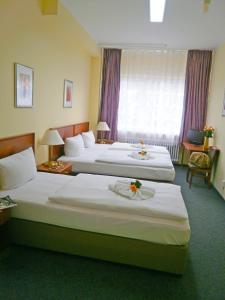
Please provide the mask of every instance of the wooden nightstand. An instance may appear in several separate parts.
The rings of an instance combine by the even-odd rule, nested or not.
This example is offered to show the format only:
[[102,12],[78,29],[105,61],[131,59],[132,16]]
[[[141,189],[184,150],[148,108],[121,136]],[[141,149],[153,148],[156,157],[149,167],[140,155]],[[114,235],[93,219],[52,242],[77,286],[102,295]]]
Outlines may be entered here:
[[11,209],[9,208],[5,208],[7,209],[0,209],[0,251],[1,251],[8,247],[10,243],[9,235],[8,233],[7,222],[10,218],[11,213]]
[[72,172],[72,164],[64,162],[62,166],[52,167],[47,166],[47,163],[42,164],[37,166],[37,170],[40,172],[45,172],[50,173],[61,174],[70,175]]
[[99,141],[98,139],[96,143],[99,144],[112,144],[115,142],[113,140],[101,139],[99,139]]

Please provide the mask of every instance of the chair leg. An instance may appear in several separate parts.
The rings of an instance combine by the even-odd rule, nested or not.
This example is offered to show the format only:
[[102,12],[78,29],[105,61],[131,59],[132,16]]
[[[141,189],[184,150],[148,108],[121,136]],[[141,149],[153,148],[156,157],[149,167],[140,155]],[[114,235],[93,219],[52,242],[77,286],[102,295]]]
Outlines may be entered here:
[[191,170],[190,174],[189,187],[190,188],[191,188],[192,182],[192,180],[193,174]]
[[211,175],[210,171],[207,175],[207,183],[209,188],[211,188]]
[[190,169],[188,168],[186,176],[186,182],[189,182],[189,177]]

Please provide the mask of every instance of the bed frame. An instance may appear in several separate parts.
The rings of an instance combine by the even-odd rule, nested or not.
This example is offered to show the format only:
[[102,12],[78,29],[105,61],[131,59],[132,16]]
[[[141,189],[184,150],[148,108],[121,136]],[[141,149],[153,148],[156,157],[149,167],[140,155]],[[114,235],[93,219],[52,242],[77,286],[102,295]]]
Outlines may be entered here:
[[[50,128],[53,129],[54,129],[58,131],[62,139],[65,141],[66,138],[72,137],[82,133],[83,132],[87,132],[89,129],[89,122],[83,122],[83,123],[68,125],[60,127]],[[56,160],[65,155],[64,152],[64,145],[54,145],[56,146],[52,146],[52,154],[51,156],[53,160]],[[132,177],[132,173],[121,176],[123,175],[119,175],[113,174],[115,175],[106,174],[109,176],[115,176],[128,177]],[[166,180],[160,180],[162,182],[167,182],[173,183],[168,179]],[[139,177],[139,179],[143,180],[151,180],[146,178]],[[75,167],[75,171],[73,172],[74,176],[76,174],[78,174]],[[152,178],[151,181],[160,181],[155,179],[153,179]],[[92,173],[90,170],[88,173]],[[93,174],[96,174],[94,171]],[[107,165],[107,163],[104,164]],[[86,173],[88,172],[83,172]]]
[[33,133],[30,133],[26,134],[15,136],[5,138],[1,138],[0,141],[0,158],[3,158],[8,156],[22,151],[30,147],[32,147],[34,152],[35,138],[35,134]]
[[[60,127],[50,128],[52,129],[56,129],[59,133],[63,140],[67,139],[66,138],[75,136],[83,132],[87,132],[89,129],[89,122],[84,122],[82,123],[74,124]],[[60,156],[64,155],[64,146],[62,145],[55,145],[57,146],[53,146],[52,155],[53,160],[57,160]]]
[[[12,243],[29,246],[88,257],[142,267],[177,274],[183,274],[185,267],[188,245],[179,246],[159,244],[145,241],[128,238],[80,230],[31,221],[15,218],[11,218],[8,224]],[[30,146],[34,147],[34,133],[33,133],[10,138],[0,139],[0,159],[23,150]],[[79,127],[86,130],[89,127]],[[66,128],[64,134],[68,134]]]

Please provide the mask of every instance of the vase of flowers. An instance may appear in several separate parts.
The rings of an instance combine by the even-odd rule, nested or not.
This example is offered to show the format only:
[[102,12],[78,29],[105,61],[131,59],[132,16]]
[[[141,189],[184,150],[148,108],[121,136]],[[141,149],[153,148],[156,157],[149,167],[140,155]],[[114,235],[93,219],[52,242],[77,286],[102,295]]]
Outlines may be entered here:
[[[215,131],[215,130],[216,129],[211,126],[207,127],[209,126],[205,126],[204,129],[204,146],[203,144],[204,150],[208,150],[209,147],[213,145],[212,139],[214,135]],[[210,143],[209,141],[210,138]]]

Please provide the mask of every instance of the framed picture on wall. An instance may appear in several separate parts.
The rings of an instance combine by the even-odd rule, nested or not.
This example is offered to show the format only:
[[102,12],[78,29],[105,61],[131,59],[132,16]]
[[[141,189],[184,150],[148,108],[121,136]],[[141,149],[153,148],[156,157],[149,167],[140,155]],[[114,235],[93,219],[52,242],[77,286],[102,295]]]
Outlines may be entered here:
[[223,102],[222,111],[222,116],[225,116],[225,90],[224,92]]
[[33,69],[29,67],[19,64],[15,63],[15,107],[22,108],[31,108],[33,105]]
[[64,108],[71,108],[72,106],[73,90],[73,82],[69,80],[64,80],[64,99],[63,104]]

